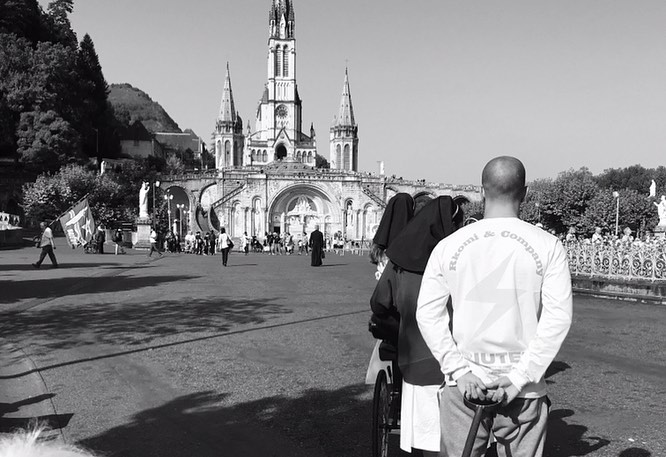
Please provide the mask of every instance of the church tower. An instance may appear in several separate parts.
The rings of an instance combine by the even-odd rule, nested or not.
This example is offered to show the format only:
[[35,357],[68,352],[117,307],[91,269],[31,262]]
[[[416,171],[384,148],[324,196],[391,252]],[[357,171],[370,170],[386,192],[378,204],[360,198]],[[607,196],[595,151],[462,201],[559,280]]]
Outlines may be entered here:
[[216,123],[215,130],[213,134],[215,147],[215,164],[217,170],[229,167],[243,166],[243,159],[244,141],[242,119],[235,109],[228,62],[227,64],[226,74],[220,109]]
[[267,71],[267,82],[257,110],[255,131],[248,135],[246,152],[252,163],[266,163],[278,160],[289,159],[313,164],[316,153],[316,144],[313,137],[309,137],[302,132],[302,105],[296,82],[296,51],[294,10],[292,0],[272,0],[269,16],[269,29]]
[[351,171],[358,171],[358,127],[355,122],[347,69],[345,69],[345,76],[338,115],[334,119],[333,124],[330,129],[330,165],[331,169]]

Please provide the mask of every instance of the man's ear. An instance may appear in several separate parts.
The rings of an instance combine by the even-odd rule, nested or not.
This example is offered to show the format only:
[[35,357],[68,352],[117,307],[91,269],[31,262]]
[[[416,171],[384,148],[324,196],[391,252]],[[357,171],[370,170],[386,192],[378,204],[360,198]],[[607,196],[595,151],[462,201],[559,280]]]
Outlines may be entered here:
[[522,204],[524,202],[529,189],[529,187],[527,186],[525,186],[522,191],[521,200],[520,200]]

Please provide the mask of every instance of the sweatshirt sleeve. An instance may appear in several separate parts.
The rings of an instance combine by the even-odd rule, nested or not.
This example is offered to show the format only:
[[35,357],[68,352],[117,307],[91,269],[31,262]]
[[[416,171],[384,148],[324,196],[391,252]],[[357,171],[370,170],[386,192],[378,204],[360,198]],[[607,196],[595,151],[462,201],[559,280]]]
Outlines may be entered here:
[[446,307],[450,294],[450,289],[443,271],[441,258],[444,244],[440,243],[433,251],[426,266],[417,302],[416,319],[424,340],[438,362],[443,373],[448,379],[456,380],[465,373],[471,371],[469,365],[460,353],[449,329],[450,317]]
[[572,320],[572,288],[570,272],[566,253],[560,241],[557,241],[550,261],[544,273],[541,295],[541,313],[534,338],[530,341],[526,350],[519,361],[507,375],[516,388],[521,389],[530,382],[538,382],[543,376],[557,354],[569,330]]

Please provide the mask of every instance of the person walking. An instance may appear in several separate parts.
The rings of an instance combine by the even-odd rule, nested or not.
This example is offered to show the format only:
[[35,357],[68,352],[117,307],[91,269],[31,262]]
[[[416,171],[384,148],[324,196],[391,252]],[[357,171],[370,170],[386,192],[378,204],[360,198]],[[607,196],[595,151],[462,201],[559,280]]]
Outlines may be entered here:
[[222,256],[223,266],[227,266],[229,252],[233,244],[224,227],[220,228],[220,233],[218,237],[218,245],[220,252],[221,250]]
[[309,245],[311,249],[311,266],[315,267],[322,265],[322,260],[324,256],[324,240],[322,232],[319,229],[319,225],[315,225],[313,232],[311,232],[309,239]]
[[104,244],[106,240],[106,233],[104,225],[99,224],[101,225],[98,227],[96,240],[97,246],[97,252],[100,254],[104,254]]
[[[455,231],[463,223],[463,212],[450,196],[441,196],[428,202],[394,238],[385,252],[389,260],[380,277],[370,301],[373,317],[379,320],[399,319],[399,328],[397,342],[398,364],[402,377],[401,404],[400,446],[406,453],[418,448],[425,457],[436,457],[440,449],[440,417],[437,394],[444,378],[438,363],[423,340],[415,318],[417,300],[425,267],[431,253],[438,242]],[[399,229],[401,220],[393,215],[397,225],[391,229]]]
[[247,256],[249,252],[250,239],[249,238],[246,231],[245,233],[244,231],[243,235],[240,240],[240,245],[241,249],[244,253],[245,256]]
[[126,254],[126,253],[122,245],[123,241],[123,236],[122,229],[118,228],[115,233],[113,239],[113,240],[115,244],[115,255],[122,254]]
[[38,245],[41,249],[39,260],[31,265],[35,268],[40,268],[43,261],[47,255],[48,255],[54,269],[59,267],[54,251],[56,248],[52,232],[49,226],[44,222],[40,222],[40,228],[42,232],[40,236]]
[[503,401],[497,413],[480,428],[472,452],[473,457],[483,456],[491,430],[497,442],[498,456],[539,457],[543,454],[549,403],[544,375],[563,343],[572,322],[572,285],[566,253],[562,244],[556,237],[518,218],[520,206],[527,192],[524,166],[517,158],[504,156],[492,159],[484,168],[482,174],[482,195],[485,201],[484,219],[462,228],[440,242],[433,251],[425,269],[417,304],[416,319],[424,340],[438,362],[447,381],[440,393],[440,407],[443,455],[461,455],[474,412],[464,404],[463,397],[480,400]]
[[150,239],[150,250],[148,254],[148,257],[152,257],[152,252],[156,252],[161,256],[159,257],[163,257],[163,253],[161,249],[159,248],[158,243],[158,237],[157,233],[154,228],[151,228]]

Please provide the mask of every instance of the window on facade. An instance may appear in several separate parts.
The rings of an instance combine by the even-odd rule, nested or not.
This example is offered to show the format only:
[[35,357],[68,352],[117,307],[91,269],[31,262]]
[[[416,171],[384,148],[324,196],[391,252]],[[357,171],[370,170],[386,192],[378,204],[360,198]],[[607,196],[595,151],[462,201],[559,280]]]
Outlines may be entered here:
[[287,77],[288,76],[289,66],[289,61],[288,63],[289,55],[288,50],[286,44],[283,49],[283,76]]
[[341,147],[342,146],[338,145],[336,147],[336,167],[339,169],[343,168],[342,167],[342,158]]
[[262,160],[263,162],[267,162],[267,152],[268,151],[264,150],[262,156]]
[[277,67],[276,76],[281,76],[282,74],[282,64],[283,56],[282,47],[278,46],[276,52],[276,65]]
[[350,170],[351,168],[351,158],[350,149],[349,145],[345,145],[344,150],[344,169],[346,170]]

